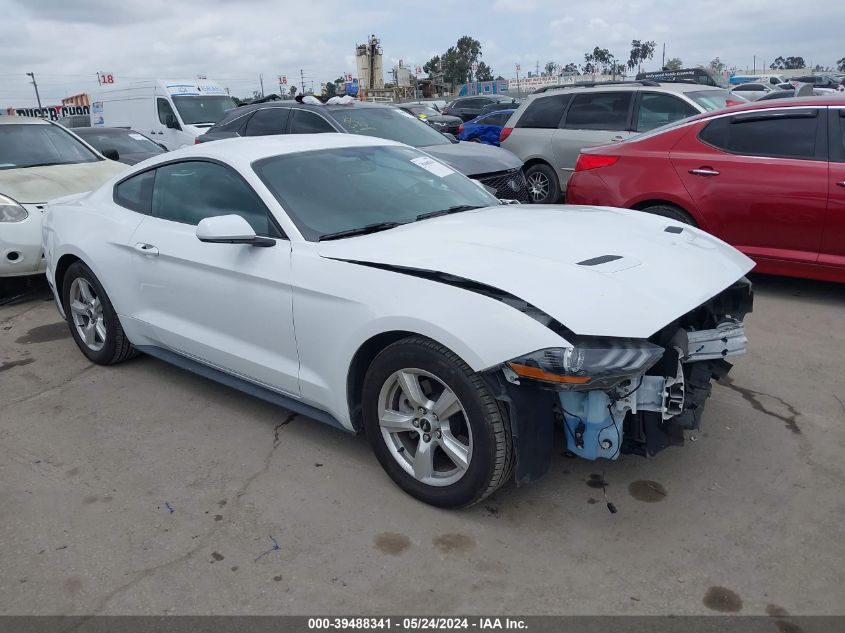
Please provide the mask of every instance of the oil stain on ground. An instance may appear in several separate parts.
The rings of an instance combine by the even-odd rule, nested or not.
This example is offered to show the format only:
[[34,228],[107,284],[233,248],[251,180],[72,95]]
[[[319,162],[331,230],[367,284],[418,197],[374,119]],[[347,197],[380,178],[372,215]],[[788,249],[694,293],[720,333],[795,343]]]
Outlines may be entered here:
[[713,586],[708,589],[702,601],[706,607],[712,610],[724,613],[736,613],[741,611],[743,606],[741,598],[736,592],[721,586]]
[[628,488],[629,494],[634,498],[642,502],[651,503],[660,502],[666,498],[667,493],[664,487],[660,483],[648,480],[638,480],[631,483]]
[[587,486],[591,488],[598,489],[603,489],[608,486],[608,483],[604,480],[603,475],[595,473],[589,475],[586,481]]
[[384,553],[395,556],[399,555],[409,548],[411,543],[409,538],[404,534],[392,532],[384,532],[377,535],[374,540],[375,547]]
[[15,367],[28,365],[34,362],[34,358],[26,358],[22,359],[0,363],[0,372],[6,371]]
[[[738,386],[733,383],[731,379],[726,377],[721,380],[720,383],[739,394],[745,401],[749,403],[754,410],[777,419],[784,422],[786,428],[795,434],[801,434],[801,430],[797,423],[797,418],[802,414],[789,403],[779,397]],[[787,414],[778,413],[765,407],[761,400],[762,397],[770,398],[781,404],[787,410]]]
[[67,323],[62,322],[55,323],[36,327],[31,329],[23,336],[18,338],[15,342],[20,344],[41,343],[55,341],[70,337],[70,334]]
[[433,539],[433,543],[436,548],[445,553],[458,553],[466,551],[475,546],[475,541],[469,536],[459,533],[446,533],[437,536]]

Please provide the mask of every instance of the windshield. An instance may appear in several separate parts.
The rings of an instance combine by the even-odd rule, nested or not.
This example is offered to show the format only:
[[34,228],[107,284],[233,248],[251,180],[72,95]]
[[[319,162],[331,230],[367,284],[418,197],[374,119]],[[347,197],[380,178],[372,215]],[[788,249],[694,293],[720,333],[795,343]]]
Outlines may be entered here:
[[235,107],[235,103],[230,96],[172,96],[173,101],[183,122],[188,125],[203,124],[213,124],[222,118],[226,111]]
[[408,148],[391,146],[340,148],[282,155],[264,159],[254,163],[254,170],[283,207],[306,239],[312,242],[331,234],[384,223],[402,224],[416,221],[420,215],[436,212],[498,205],[498,200],[477,184],[451,168],[421,152]]
[[164,153],[163,149],[151,140],[136,132],[99,132],[94,129],[83,131],[77,133],[87,142],[101,152],[107,149],[115,149],[120,155],[134,153]]
[[101,159],[62,127],[54,125],[22,124],[0,124],[0,169],[9,169],[61,164],[69,164],[94,162]]
[[706,90],[702,91],[686,92],[685,95],[694,101],[706,111],[711,111],[725,108],[734,105],[745,102],[745,99],[727,90]]
[[416,117],[394,107],[348,107],[333,109],[332,113],[336,119],[347,132],[355,134],[373,136],[396,141],[415,147],[449,144],[450,140]]

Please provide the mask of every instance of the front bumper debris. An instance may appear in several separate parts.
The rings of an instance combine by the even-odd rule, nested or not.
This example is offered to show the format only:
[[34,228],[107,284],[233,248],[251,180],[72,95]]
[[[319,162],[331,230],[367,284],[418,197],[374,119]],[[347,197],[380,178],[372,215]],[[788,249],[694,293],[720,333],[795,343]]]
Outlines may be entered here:
[[509,409],[517,460],[516,483],[530,482],[546,472],[551,459],[552,428],[557,424],[563,427],[568,452],[586,459],[617,459],[620,454],[629,453],[650,456],[667,447],[684,444],[684,431],[699,429],[705,403],[712,390],[712,382],[726,375],[732,366],[726,359],[746,353],[748,342],[742,318],[752,309],[753,298],[749,281],[742,279],[719,295],[664,328],[648,340],[664,348],[663,357],[641,375],[633,376],[610,389],[579,390],[556,387],[526,379],[516,380],[505,371],[497,371],[499,397]]

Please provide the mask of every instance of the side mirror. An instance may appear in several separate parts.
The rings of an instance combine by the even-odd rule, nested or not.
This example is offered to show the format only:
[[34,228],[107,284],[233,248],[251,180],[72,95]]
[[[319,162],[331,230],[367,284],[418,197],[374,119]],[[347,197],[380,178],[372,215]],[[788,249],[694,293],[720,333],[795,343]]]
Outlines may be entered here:
[[252,228],[244,218],[238,215],[233,214],[206,218],[200,221],[196,229],[196,236],[200,241],[208,243],[245,244],[262,247],[270,247],[276,244],[275,239],[257,236]]
[[174,114],[166,114],[165,117],[165,124],[167,128],[172,129],[181,130],[181,127],[178,122]]
[[115,161],[119,161],[119,153],[114,149],[109,148],[101,151],[102,155],[108,159]]

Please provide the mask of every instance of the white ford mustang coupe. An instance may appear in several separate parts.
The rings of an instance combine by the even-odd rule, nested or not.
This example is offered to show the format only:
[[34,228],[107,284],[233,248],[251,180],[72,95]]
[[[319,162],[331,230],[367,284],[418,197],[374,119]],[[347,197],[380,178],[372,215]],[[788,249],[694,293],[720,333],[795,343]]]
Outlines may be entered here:
[[141,351],[350,432],[365,431],[383,468],[402,489],[427,503],[447,507],[468,506],[488,496],[513,475],[520,484],[540,477],[550,466],[554,426],[562,426],[569,451],[586,459],[614,459],[621,453],[652,455],[666,446],[683,443],[684,431],[698,428],[712,382],[730,370],[725,358],[745,352],[747,342],[742,319],[751,310],[750,259],[707,233],[662,217],[608,208],[508,204],[444,164],[415,149],[394,142],[342,133],[218,141],[184,149],[145,161],[91,193],[64,198],[48,205],[43,230],[48,280],[79,349],[94,363],[113,364]]

